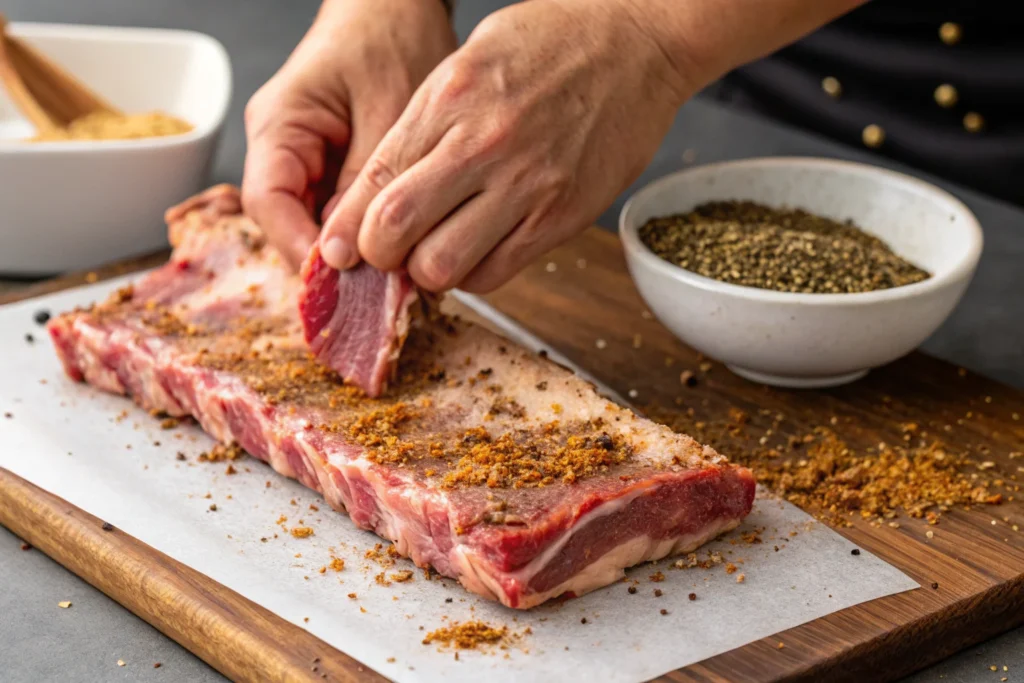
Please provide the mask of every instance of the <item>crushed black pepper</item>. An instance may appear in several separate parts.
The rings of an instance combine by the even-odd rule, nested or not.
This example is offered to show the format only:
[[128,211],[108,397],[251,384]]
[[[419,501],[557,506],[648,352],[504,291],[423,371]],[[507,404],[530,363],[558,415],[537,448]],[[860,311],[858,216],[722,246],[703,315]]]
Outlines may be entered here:
[[928,279],[928,273],[895,254],[885,242],[848,222],[842,223],[798,209],[776,209],[746,201],[726,201],[702,204],[689,213],[652,219],[640,229],[640,236],[645,245],[661,258],[700,275],[731,284],[787,292],[812,293],[858,293],[903,286]]

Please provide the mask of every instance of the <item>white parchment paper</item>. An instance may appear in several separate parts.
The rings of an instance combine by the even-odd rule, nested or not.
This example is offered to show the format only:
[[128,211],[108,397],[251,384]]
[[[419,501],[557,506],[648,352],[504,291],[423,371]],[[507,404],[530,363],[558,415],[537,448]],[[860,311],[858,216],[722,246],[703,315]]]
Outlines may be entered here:
[[[44,329],[32,321],[36,310],[63,311],[105,296],[124,280],[90,286],[0,308],[0,416],[0,461],[0,465],[95,515],[270,610],[396,681],[528,681],[567,680],[638,681],[654,677],[856,604],[918,587],[908,576],[864,551],[852,556],[853,545],[789,504],[762,498],[739,531],[709,546],[738,568],[728,575],[724,563],[708,569],[673,569],[668,561],[632,569],[629,583],[619,583],[572,601],[519,613],[474,597],[450,580],[426,581],[418,570],[412,582],[377,585],[374,576],[413,567],[404,560],[385,570],[363,556],[379,539],[353,527],[348,518],[329,509],[318,496],[250,458],[233,462],[238,474],[226,475],[227,463],[197,463],[197,455],[212,444],[195,426],[166,430],[129,401],[71,382],[64,376]],[[464,619],[479,619],[529,633],[507,649],[454,653],[422,642],[425,632]],[[297,540],[283,530],[300,524],[314,528],[314,536]],[[319,572],[334,556],[345,560],[345,570]],[[743,542],[738,534],[761,528],[759,545]],[[510,334],[525,344],[538,342],[528,335]],[[665,578],[656,584],[648,578],[660,570]]]

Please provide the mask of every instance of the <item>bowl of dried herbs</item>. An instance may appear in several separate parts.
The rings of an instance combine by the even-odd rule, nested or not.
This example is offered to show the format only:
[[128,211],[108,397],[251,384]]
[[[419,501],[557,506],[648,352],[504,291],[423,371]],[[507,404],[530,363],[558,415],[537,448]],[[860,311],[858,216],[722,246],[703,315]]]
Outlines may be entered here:
[[630,272],[650,311],[685,343],[727,364],[737,374],[761,383],[787,387],[822,387],[847,383],[915,349],[951,314],[973,276],[983,247],[982,231],[972,212],[954,196],[922,180],[870,165],[827,159],[781,157],[724,162],[695,167],[661,178],[637,192],[622,209],[619,228]]

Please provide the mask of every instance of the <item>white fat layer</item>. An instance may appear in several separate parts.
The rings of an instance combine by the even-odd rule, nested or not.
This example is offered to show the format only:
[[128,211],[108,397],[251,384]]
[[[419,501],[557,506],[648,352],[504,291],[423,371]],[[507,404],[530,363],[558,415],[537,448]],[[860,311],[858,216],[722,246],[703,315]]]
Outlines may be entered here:
[[383,347],[378,351],[377,362],[390,365],[398,361],[404,341],[409,331],[411,316],[409,307],[419,298],[415,288],[411,289],[402,300],[398,299],[401,289],[400,283],[393,283],[389,281],[385,296],[385,303],[382,311],[386,312],[394,310],[398,310],[398,316],[395,322],[395,335],[397,342]]
[[459,580],[468,590],[499,601],[509,607],[527,609],[559,595],[570,592],[578,596],[610,584],[624,576],[624,569],[643,562],[657,560],[671,555],[690,552],[710,540],[736,527],[741,520],[734,518],[721,518],[710,523],[699,532],[666,539],[653,539],[646,535],[634,537],[607,552],[568,580],[543,593],[523,593],[515,604],[502,587],[502,581],[528,587],[532,578],[550,563],[576,533],[602,517],[619,512],[643,491],[639,490],[631,495],[607,502],[596,508],[563,533],[561,537],[525,566],[513,572],[495,573],[489,564],[465,546],[456,546],[451,553],[453,566],[460,571]]

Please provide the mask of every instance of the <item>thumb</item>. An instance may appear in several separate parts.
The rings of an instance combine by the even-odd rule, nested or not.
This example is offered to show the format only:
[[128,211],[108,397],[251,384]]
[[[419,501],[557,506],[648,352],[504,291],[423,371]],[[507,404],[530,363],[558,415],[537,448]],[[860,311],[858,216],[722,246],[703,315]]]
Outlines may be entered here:
[[[338,177],[335,194],[326,202],[322,215],[325,228],[330,227],[330,219],[345,192],[352,186],[377,147],[401,112],[399,107],[392,116],[373,115],[369,112],[355,112],[352,130],[352,136],[344,162]],[[345,269],[357,265],[360,260],[357,244],[359,229],[359,223],[348,223],[331,230],[325,229],[321,234],[321,251],[326,261]]]

